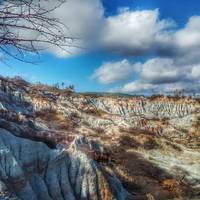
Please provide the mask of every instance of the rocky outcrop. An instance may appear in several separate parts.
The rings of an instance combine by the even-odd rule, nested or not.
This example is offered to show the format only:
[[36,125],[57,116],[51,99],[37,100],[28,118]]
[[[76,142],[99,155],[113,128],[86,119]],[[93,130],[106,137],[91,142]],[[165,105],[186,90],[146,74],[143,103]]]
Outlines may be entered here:
[[69,200],[89,199],[94,200],[106,199],[119,200],[128,199],[128,193],[113,173],[107,172],[98,160],[93,155],[98,155],[102,149],[98,144],[88,141],[84,136],[73,134],[71,137],[69,132],[50,129],[44,125],[42,127],[35,122],[35,113],[40,110],[53,110],[59,106],[49,101],[32,98],[27,91],[30,90],[29,85],[20,82],[19,88],[14,87],[17,85],[3,78],[0,84],[1,91],[0,122],[0,199],[20,199],[25,200],[29,199],[38,200],[54,200],[58,199]]
[[88,147],[88,150],[92,150],[91,146],[85,138],[76,139],[67,150],[53,150],[48,148],[44,143],[31,141],[26,139],[18,138],[9,132],[3,129],[0,129],[0,181],[1,196],[8,196],[8,192],[9,190],[9,195],[23,200],[31,199],[34,200],[40,199],[51,200],[61,199],[65,200],[86,199],[127,199],[128,193],[123,188],[119,180],[113,175],[109,174],[103,170],[97,162],[92,159],[85,153],[81,151],[81,147]]
[[[139,97],[123,98],[125,97],[90,96],[76,93],[70,94],[58,89],[42,85],[31,85],[19,78],[11,79],[0,78],[0,199],[30,199],[39,200],[58,199],[77,200],[81,199],[98,200],[148,199],[150,197],[157,199],[172,199],[178,196],[186,196],[191,200],[199,194],[193,191],[199,190],[199,162],[200,158],[199,149],[200,124],[199,120],[200,102],[191,98],[180,98],[159,96],[155,98]],[[174,183],[178,190],[174,191],[170,184]]]
[[104,111],[108,113],[122,116],[131,115],[143,115],[148,117],[169,118],[182,117],[195,112],[200,109],[200,105],[197,101],[187,98],[176,100],[175,98],[171,98],[171,99],[166,97],[154,99],[153,100],[146,98],[142,97],[128,98],[98,97],[90,98],[72,96],[67,98],[61,98],[63,102],[70,104],[79,108],[83,107],[83,108],[87,109],[91,108]]

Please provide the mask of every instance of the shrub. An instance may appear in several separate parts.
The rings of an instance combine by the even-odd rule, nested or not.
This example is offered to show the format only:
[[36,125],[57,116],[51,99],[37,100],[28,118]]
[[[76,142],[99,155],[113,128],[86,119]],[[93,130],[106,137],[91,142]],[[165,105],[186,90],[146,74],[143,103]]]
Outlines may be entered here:
[[105,130],[103,128],[99,127],[95,127],[94,129],[93,127],[93,131],[97,133],[97,134],[101,134],[105,133]]

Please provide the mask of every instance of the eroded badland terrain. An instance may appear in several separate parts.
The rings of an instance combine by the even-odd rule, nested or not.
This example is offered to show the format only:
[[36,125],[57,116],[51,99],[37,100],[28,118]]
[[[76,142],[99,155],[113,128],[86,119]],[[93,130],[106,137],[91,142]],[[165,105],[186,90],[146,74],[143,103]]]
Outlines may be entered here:
[[45,200],[118,200],[132,199],[149,200],[164,200],[171,199],[200,200],[200,100],[187,97],[180,98],[160,96],[148,98],[142,97],[123,97],[79,94],[42,85],[32,85],[20,79],[6,79],[1,76],[0,81],[0,199]]

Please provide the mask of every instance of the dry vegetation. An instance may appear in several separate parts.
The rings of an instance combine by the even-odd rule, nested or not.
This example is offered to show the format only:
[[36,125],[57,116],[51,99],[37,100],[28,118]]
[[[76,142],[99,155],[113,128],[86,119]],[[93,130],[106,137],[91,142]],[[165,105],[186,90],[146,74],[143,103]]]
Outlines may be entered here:
[[196,128],[198,133],[200,134],[200,115],[199,117],[198,115],[197,120],[194,126]]
[[[155,199],[159,199],[165,200],[177,197],[186,195],[190,195],[190,187],[185,185],[184,183],[180,181],[180,177],[174,177],[169,174],[157,166],[143,158],[140,153],[137,153],[137,149],[142,145],[139,142],[134,140],[134,139],[127,136],[120,137],[120,145],[115,145],[114,143],[110,144],[110,149],[113,160],[118,161],[113,164],[112,168],[117,175],[122,181],[124,186],[131,192],[133,192],[136,198],[134,199],[147,199],[147,193],[152,193]],[[146,148],[157,148],[157,143],[155,146],[151,144],[149,147],[149,143]]]
[[73,115],[67,118],[63,116],[63,115],[59,113],[54,110],[50,110],[47,109],[43,110],[42,110],[35,113],[36,117],[37,118],[45,122],[48,126],[48,127],[52,129],[65,131],[72,130],[78,126],[78,116]]
[[104,114],[106,114],[106,112],[102,110],[94,108],[91,108],[87,109],[81,109],[80,111],[89,115],[91,115],[97,117],[103,117]]
[[151,162],[147,160],[140,154],[140,150],[145,151],[153,150],[158,148],[162,151],[168,151],[172,149],[178,152],[182,150],[177,146],[169,142],[165,144],[161,143],[159,138],[146,131],[137,130],[133,128],[126,129],[121,127],[120,130],[122,134],[117,136],[113,135],[114,136],[103,134],[104,135],[95,134],[91,135],[92,140],[94,138],[102,144],[106,150],[106,152],[109,152],[110,158],[113,162],[107,164],[120,179],[125,187],[129,191],[134,195],[135,199],[146,200],[150,199],[161,200],[165,200],[177,198],[185,196],[189,199],[193,192],[189,185],[185,184],[182,177],[175,177],[168,173]]
[[124,148],[133,148],[135,149],[140,148],[148,150],[152,149],[159,148],[159,146],[155,139],[150,136],[142,134],[134,135],[136,136],[131,136],[127,134],[126,135],[122,135],[119,140],[120,145],[124,146]]
[[[180,177],[175,177],[151,162],[152,157],[148,160],[143,157],[141,152],[155,151],[158,150],[167,154],[170,150],[178,153],[183,150],[173,141],[168,141],[162,142],[162,139],[165,140],[165,136],[160,134],[155,134],[155,131],[146,130],[134,127],[119,127],[116,129],[117,133],[107,134],[106,130],[100,127],[92,128],[90,123],[86,119],[82,121],[76,113],[71,113],[71,116],[67,118],[53,110],[43,110],[36,113],[36,118],[45,121],[49,128],[64,131],[73,130],[77,127],[84,128],[88,138],[95,140],[102,144],[107,153],[108,151],[110,156],[106,155],[94,154],[92,158],[98,162],[102,163],[112,170],[119,177],[126,189],[134,194],[135,199],[166,200],[173,198],[178,198],[181,196],[190,196],[192,193],[192,189],[182,181],[181,182]],[[79,109],[80,112],[99,118],[101,118],[107,113],[92,106],[85,105],[85,109]],[[154,119],[148,120],[148,124],[154,127],[160,126],[164,127],[170,125],[168,119],[160,120],[156,118]],[[199,117],[195,125],[195,132],[192,136],[193,140],[195,135],[198,140],[200,127],[200,119]],[[161,96],[151,97],[151,100],[157,100],[164,97]],[[169,100],[180,100],[180,98],[172,97],[165,97]],[[184,133],[191,133],[191,131],[184,130]],[[57,90],[53,88],[52,92],[56,92]]]
[[100,134],[106,133],[104,132],[106,131],[102,128],[100,127],[96,127],[92,129],[95,133],[99,135]]

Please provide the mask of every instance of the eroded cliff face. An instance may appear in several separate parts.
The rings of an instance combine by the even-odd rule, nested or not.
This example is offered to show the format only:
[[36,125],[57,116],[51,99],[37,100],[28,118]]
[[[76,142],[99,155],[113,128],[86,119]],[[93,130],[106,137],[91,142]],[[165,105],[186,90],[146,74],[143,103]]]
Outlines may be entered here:
[[[29,84],[24,82],[19,85],[13,80],[9,80],[3,79],[0,85],[1,91],[0,98],[1,102],[0,117],[0,199],[21,199],[25,200],[30,199],[52,200],[61,199],[73,200],[78,199],[92,199],[96,200],[101,199],[127,199],[131,196],[123,187],[119,179],[112,173],[103,168],[100,163],[95,160],[95,156],[103,151],[102,147],[92,141],[90,141],[82,134],[77,134],[77,131],[61,130],[58,128],[48,128],[47,124],[48,120],[40,123],[36,121],[37,112],[42,111],[53,111],[57,108],[56,101],[52,102],[52,98],[46,98],[40,101],[40,97],[33,99],[29,92],[32,91]],[[64,119],[63,123],[70,122]],[[48,119],[48,113],[45,113],[45,114]],[[54,123],[57,123],[55,119]]]
[[1,176],[1,186],[0,186],[2,195],[9,195],[19,199],[31,199],[35,200],[40,199],[73,199],[71,200],[80,199],[124,199],[127,197],[127,193],[117,178],[107,173],[96,164],[89,155],[81,151],[81,147],[84,146],[91,150],[89,142],[84,138],[75,139],[66,151],[49,149],[45,144],[13,136],[13,134],[1,128],[0,147],[0,158],[1,166],[0,170]]
[[2,78],[0,84],[0,195],[2,199],[52,199],[89,199],[93,200],[126,199],[199,199],[200,180],[199,176],[200,170],[200,104],[198,100],[187,98],[157,97],[153,98],[135,97],[128,98],[110,97],[99,97],[77,94],[67,93],[58,89],[40,85],[35,86],[19,79],[6,79]]

